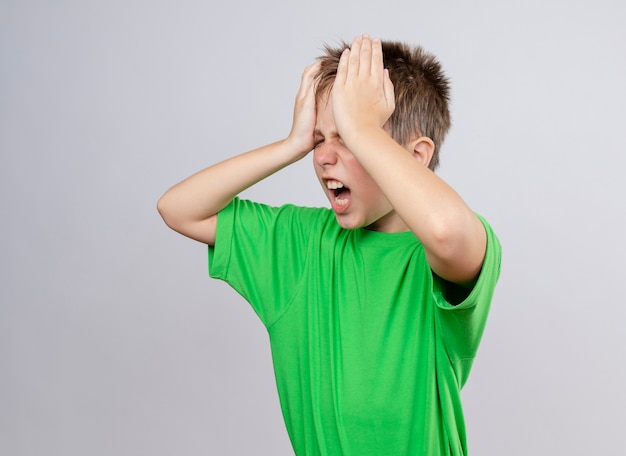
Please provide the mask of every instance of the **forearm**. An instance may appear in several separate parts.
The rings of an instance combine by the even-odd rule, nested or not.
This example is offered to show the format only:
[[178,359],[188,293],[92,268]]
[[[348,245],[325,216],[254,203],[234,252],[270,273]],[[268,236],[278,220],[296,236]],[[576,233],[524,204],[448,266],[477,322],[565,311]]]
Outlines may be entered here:
[[306,68],[303,74],[300,89],[297,95],[294,110],[294,119],[290,133],[286,139],[226,160],[196,173],[168,190],[158,202],[158,209],[167,225],[180,233],[198,241],[213,245],[216,239],[216,214],[227,205],[237,194],[288,165],[306,156],[313,149],[315,117],[314,76],[318,70],[319,62]]
[[344,132],[344,141],[365,169],[380,188],[395,210],[409,228],[424,245],[431,267],[446,279],[456,282],[468,282],[479,272],[485,248],[485,236],[484,229],[480,220],[453,189],[410,152],[398,144],[381,128],[352,133]]
[[215,215],[228,204],[238,194],[256,183],[297,160],[299,156],[293,153],[293,148],[286,139],[231,158],[216,164],[196,173],[170,188],[160,199],[158,203],[159,212],[168,226],[181,233],[197,239],[197,236],[189,235],[194,224],[200,223]]

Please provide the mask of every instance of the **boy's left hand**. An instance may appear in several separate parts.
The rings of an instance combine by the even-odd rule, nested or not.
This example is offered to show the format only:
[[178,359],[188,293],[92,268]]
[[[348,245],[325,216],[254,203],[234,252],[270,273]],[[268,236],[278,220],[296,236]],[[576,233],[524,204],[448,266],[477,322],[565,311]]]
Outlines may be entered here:
[[377,39],[372,40],[368,34],[355,38],[350,49],[346,49],[340,59],[335,80],[331,94],[333,114],[339,135],[345,140],[353,133],[362,133],[368,129],[383,127],[395,109],[394,90],[388,71],[384,67],[381,41]]

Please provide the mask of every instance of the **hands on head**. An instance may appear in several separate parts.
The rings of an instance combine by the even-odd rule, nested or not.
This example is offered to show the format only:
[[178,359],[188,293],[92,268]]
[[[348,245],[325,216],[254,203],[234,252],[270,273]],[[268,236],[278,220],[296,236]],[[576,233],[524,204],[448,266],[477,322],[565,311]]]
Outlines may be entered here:
[[[368,128],[382,128],[395,109],[394,90],[388,71],[384,67],[381,41],[365,34],[355,38],[350,48],[345,50],[340,59],[334,84],[330,92],[330,99],[338,133],[343,138]],[[293,123],[289,138],[294,148],[304,157],[313,147],[316,118],[315,76],[319,73],[321,63],[317,62],[306,68],[303,74],[299,91],[296,98]]]

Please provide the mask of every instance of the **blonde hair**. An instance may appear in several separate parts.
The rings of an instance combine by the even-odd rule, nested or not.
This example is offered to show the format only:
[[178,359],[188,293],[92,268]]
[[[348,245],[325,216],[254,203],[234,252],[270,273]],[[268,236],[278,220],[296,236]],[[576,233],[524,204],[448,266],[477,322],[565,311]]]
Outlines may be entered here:
[[[403,145],[420,136],[427,136],[434,142],[435,148],[429,166],[430,170],[435,170],[439,164],[439,151],[451,124],[449,109],[449,82],[436,58],[419,47],[399,42],[382,41],[384,66],[388,69],[394,86],[395,98],[395,109],[388,122],[392,138]],[[342,42],[338,47],[324,46],[325,54],[319,58],[321,63],[320,70],[316,77],[316,95],[318,99],[330,90],[334,82],[340,57],[344,49],[349,48],[349,44]]]

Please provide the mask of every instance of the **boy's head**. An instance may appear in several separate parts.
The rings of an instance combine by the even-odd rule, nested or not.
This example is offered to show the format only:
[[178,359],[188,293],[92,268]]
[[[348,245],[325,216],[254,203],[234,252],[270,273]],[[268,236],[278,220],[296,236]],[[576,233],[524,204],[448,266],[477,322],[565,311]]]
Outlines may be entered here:
[[[420,136],[428,137],[434,142],[435,148],[428,168],[435,171],[439,163],[439,150],[451,123],[448,106],[449,98],[449,83],[435,57],[418,46],[410,46],[405,43],[382,41],[384,65],[389,71],[395,94],[395,109],[388,122],[391,135],[397,142],[403,145]],[[316,97],[318,100],[329,91],[334,82],[340,57],[344,49],[349,48],[349,44],[343,43],[336,47],[325,46],[326,53],[319,58],[321,65],[317,76]]]

